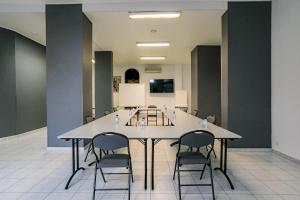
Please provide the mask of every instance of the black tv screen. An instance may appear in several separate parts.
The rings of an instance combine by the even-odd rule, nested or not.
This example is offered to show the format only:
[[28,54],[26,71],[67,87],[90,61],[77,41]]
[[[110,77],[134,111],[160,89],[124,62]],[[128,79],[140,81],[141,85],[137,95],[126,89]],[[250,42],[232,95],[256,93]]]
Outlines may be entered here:
[[154,80],[150,80],[150,93],[173,93],[174,91],[174,80],[172,79],[152,79]]

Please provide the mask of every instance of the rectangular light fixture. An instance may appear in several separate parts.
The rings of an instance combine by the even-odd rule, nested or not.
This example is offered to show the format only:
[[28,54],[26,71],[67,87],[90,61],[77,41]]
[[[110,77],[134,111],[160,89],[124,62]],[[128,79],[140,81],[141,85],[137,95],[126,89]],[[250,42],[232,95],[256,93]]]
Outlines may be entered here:
[[140,57],[141,60],[164,60],[167,58],[163,56],[143,56],[145,57]]
[[180,12],[130,12],[129,14],[129,18],[134,19],[150,19],[167,18],[176,18],[180,17]]
[[170,42],[137,42],[136,45],[138,47],[168,47],[170,46]]

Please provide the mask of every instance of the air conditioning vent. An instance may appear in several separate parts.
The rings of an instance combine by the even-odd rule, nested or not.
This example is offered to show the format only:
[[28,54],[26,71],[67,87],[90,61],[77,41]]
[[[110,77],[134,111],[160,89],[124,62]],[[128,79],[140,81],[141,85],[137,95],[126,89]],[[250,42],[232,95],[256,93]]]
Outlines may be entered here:
[[160,65],[149,65],[145,66],[145,68],[144,72],[147,73],[161,73],[162,70]]

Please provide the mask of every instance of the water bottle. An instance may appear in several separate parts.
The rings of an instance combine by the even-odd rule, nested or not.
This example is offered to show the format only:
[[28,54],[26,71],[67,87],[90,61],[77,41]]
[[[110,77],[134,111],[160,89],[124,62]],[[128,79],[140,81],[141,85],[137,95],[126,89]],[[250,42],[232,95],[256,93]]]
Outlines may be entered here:
[[208,123],[206,117],[202,122],[202,126],[206,129],[207,129]]
[[118,126],[120,119],[118,113],[115,117],[115,122]]
[[145,126],[145,118],[143,117],[142,116],[141,123],[142,128],[146,127]]

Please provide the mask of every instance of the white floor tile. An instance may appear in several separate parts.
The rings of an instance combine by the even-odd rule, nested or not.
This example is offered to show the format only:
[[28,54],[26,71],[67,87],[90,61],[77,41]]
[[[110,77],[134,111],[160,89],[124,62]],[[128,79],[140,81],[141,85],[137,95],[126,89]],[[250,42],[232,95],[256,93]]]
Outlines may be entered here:
[[[67,180],[71,174],[71,155],[70,151],[47,151],[47,142],[46,129],[41,129],[30,135],[22,136],[15,139],[0,142],[0,200],[9,200],[13,199],[24,200],[87,200],[92,198],[94,170],[94,166],[88,168],[87,164],[95,159],[90,155],[87,163],[80,163],[87,169],[76,174],[70,185],[68,190],[64,189]],[[300,165],[279,156],[271,152],[248,152],[230,151],[228,154],[228,174],[233,182],[235,190],[231,189],[226,179],[222,173],[218,171],[213,171],[214,177],[216,200],[300,200]],[[148,190],[144,190],[144,147],[138,141],[130,141],[131,149],[133,160],[134,183],[132,185],[131,199],[136,200],[154,200],[159,199],[174,200],[178,200],[178,193],[177,176],[174,182],[172,177],[177,147],[171,147],[169,146],[172,141],[161,141],[155,147],[155,190],[150,190],[150,175],[151,157],[148,153]],[[182,200],[205,200],[212,199],[211,187],[182,187]],[[122,187],[127,187],[127,175],[118,175],[106,176],[108,181],[105,185],[99,173],[97,179],[97,188]],[[96,194],[96,200],[127,200],[127,191],[111,191],[99,192],[99,190]],[[195,183],[210,182],[208,170],[206,171],[202,180],[199,179],[200,173],[192,172],[182,173],[181,180],[182,183]],[[217,167],[219,164],[218,159],[213,158],[213,166]],[[217,141],[216,148],[217,155],[219,151],[219,144]],[[151,152],[151,148],[148,144],[148,152]],[[20,143],[24,144],[22,146],[18,145]],[[82,153],[81,161],[84,155]]]

